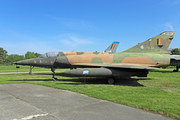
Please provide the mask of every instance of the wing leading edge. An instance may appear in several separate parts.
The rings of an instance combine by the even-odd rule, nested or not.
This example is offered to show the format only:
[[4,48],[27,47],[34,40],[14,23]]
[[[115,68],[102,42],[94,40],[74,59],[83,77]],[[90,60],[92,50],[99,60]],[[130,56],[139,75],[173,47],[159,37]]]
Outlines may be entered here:
[[92,64],[86,63],[88,64],[84,63],[86,64],[74,64],[75,66],[82,67],[88,67],[86,68],[91,67],[95,67],[93,68],[98,67],[110,68],[123,69],[133,69],[146,70],[150,71],[151,70],[156,70],[161,68],[158,68],[149,66],[137,65],[123,64],[119,65],[121,64],[115,65],[117,64]]

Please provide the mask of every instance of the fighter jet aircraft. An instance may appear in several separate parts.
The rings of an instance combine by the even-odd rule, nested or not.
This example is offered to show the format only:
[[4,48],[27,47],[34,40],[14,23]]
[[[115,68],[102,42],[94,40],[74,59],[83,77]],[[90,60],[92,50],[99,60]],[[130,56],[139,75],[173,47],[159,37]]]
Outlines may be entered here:
[[[61,66],[57,66],[57,64],[54,64],[57,59],[58,56],[64,56],[75,55],[88,54],[92,54],[92,52],[74,52],[74,50],[71,52],[50,52],[46,53],[41,56],[37,58],[25,60],[20,61],[16,62],[14,62],[14,64],[19,65],[25,65],[30,66],[30,70],[29,74],[32,74],[32,67],[36,66],[37,67],[51,68],[51,70],[53,73],[53,80],[57,80],[57,78],[54,78],[55,73],[55,69],[58,68],[64,68]],[[110,53],[116,53],[117,47],[118,49],[119,42],[114,42],[103,52]],[[93,53],[97,53],[99,52],[95,52]],[[65,68],[67,68],[66,66]]]
[[[133,47],[122,52],[117,53],[97,52],[88,53],[84,52],[77,53],[70,55],[65,55],[67,54],[62,52],[56,53],[55,57],[48,56],[44,58],[44,57],[16,62],[15,64],[24,65],[37,66],[41,66],[45,64],[47,65],[48,64],[54,67],[74,68],[78,68],[79,69],[74,69],[63,72],[61,75],[89,77],[106,77],[108,78],[107,82],[111,84],[115,83],[116,78],[121,78],[134,76],[143,77],[147,77],[148,71],[156,69],[162,67],[166,67],[170,65],[170,54],[167,50],[176,32],[172,31],[168,31],[160,34],[141,43],[140,43]],[[54,74],[53,77],[54,79]]]

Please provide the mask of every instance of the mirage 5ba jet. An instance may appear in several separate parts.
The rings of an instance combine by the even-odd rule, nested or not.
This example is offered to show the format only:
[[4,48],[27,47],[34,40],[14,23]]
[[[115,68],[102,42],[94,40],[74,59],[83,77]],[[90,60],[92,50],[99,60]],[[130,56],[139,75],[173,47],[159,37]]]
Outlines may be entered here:
[[[74,52],[74,50],[71,52],[50,52],[46,53],[41,56],[40,57],[26,60],[18,61],[19,62],[14,62],[14,64],[19,65],[25,65],[30,66],[30,70],[29,74],[32,74],[32,67],[36,66],[37,67],[51,68],[51,70],[53,73],[53,80],[57,80],[57,78],[54,78],[55,74],[55,69],[58,68],[65,68],[63,67],[61,65],[61,67],[56,64],[57,57],[60,56],[78,55],[85,54],[92,54],[92,52],[78,52]],[[102,53],[106,52],[104,53],[116,53],[117,47],[118,49],[119,42],[114,42]],[[94,53],[100,53],[98,52],[93,52]],[[72,69],[74,68],[69,68]],[[66,68],[68,67],[64,67]]]
[[[116,78],[122,78],[134,76],[143,77],[147,77],[148,71],[163,67],[164,68],[170,65],[171,63],[170,54],[167,50],[176,32],[172,31],[167,31],[169,32],[164,32],[137,45],[133,47],[122,52],[117,53],[97,52],[88,53],[84,52],[78,53],[71,55],[67,55],[64,53],[58,53],[56,57],[51,57],[56,60],[54,61],[48,61],[54,66],[56,66],[66,68],[77,68],[79,69],[74,69],[63,72],[61,75],[75,76],[100,77],[104,77],[108,78],[107,82],[111,84],[115,82]],[[40,59],[33,59],[16,62],[15,64],[24,65],[37,66],[41,64],[46,62],[48,62],[43,59],[39,58]]]

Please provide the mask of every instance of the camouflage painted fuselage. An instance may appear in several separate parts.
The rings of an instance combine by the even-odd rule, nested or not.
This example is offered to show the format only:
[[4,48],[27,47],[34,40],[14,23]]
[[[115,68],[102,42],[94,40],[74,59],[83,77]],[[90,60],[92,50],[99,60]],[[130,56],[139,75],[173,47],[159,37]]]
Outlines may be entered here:
[[122,52],[123,53],[113,53],[115,54],[103,53],[95,54],[93,53],[77,55],[63,56],[61,56],[57,57],[57,61],[58,66],[65,67],[72,67],[70,68],[79,67],[103,67],[112,66],[125,65],[129,65],[129,66],[133,65],[137,65],[153,67],[165,67],[169,65],[170,63],[170,54],[149,53],[129,53],[131,52],[126,53]]
[[54,68],[58,67],[67,68],[89,68],[87,69],[78,69],[72,70],[65,72],[65,74],[82,76],[84,75],[84,70],[90,71],[88,73],[89,76],[110,76],[108,77],[115,76],[121,76],[125,77],[130,76],[147,76],[148,72],[149,71],[158,68],[162,67],[166,67],[170,65],[170,54],[167,50],[174,36],[175,32],[171,31],[173,32],[164,32],[160,34],[141,43],[140,43],[133,47],[122,52],[117,53],[95,52],[59,52],[57,56],[55,57],[51,57],[47,55],[45,56],[47,57],[38,58],[27,60],[17,62],[14,64],[19,64],[24,65],[45,67],[45,66]]

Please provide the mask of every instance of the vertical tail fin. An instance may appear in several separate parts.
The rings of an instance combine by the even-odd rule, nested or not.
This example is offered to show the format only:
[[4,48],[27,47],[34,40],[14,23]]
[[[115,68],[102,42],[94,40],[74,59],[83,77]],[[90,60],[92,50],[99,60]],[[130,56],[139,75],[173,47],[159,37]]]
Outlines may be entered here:
[[119,42],[114,42],[103,52],[111,53],[115,53],[117,48],[119,44]]
[[158,35],[143,42],[131,48],[124,51],[122,52],[154,52],[167,51],[167,49],[168,49],[171,42],[175,34],[175,31],[168,31],[164,32]]

